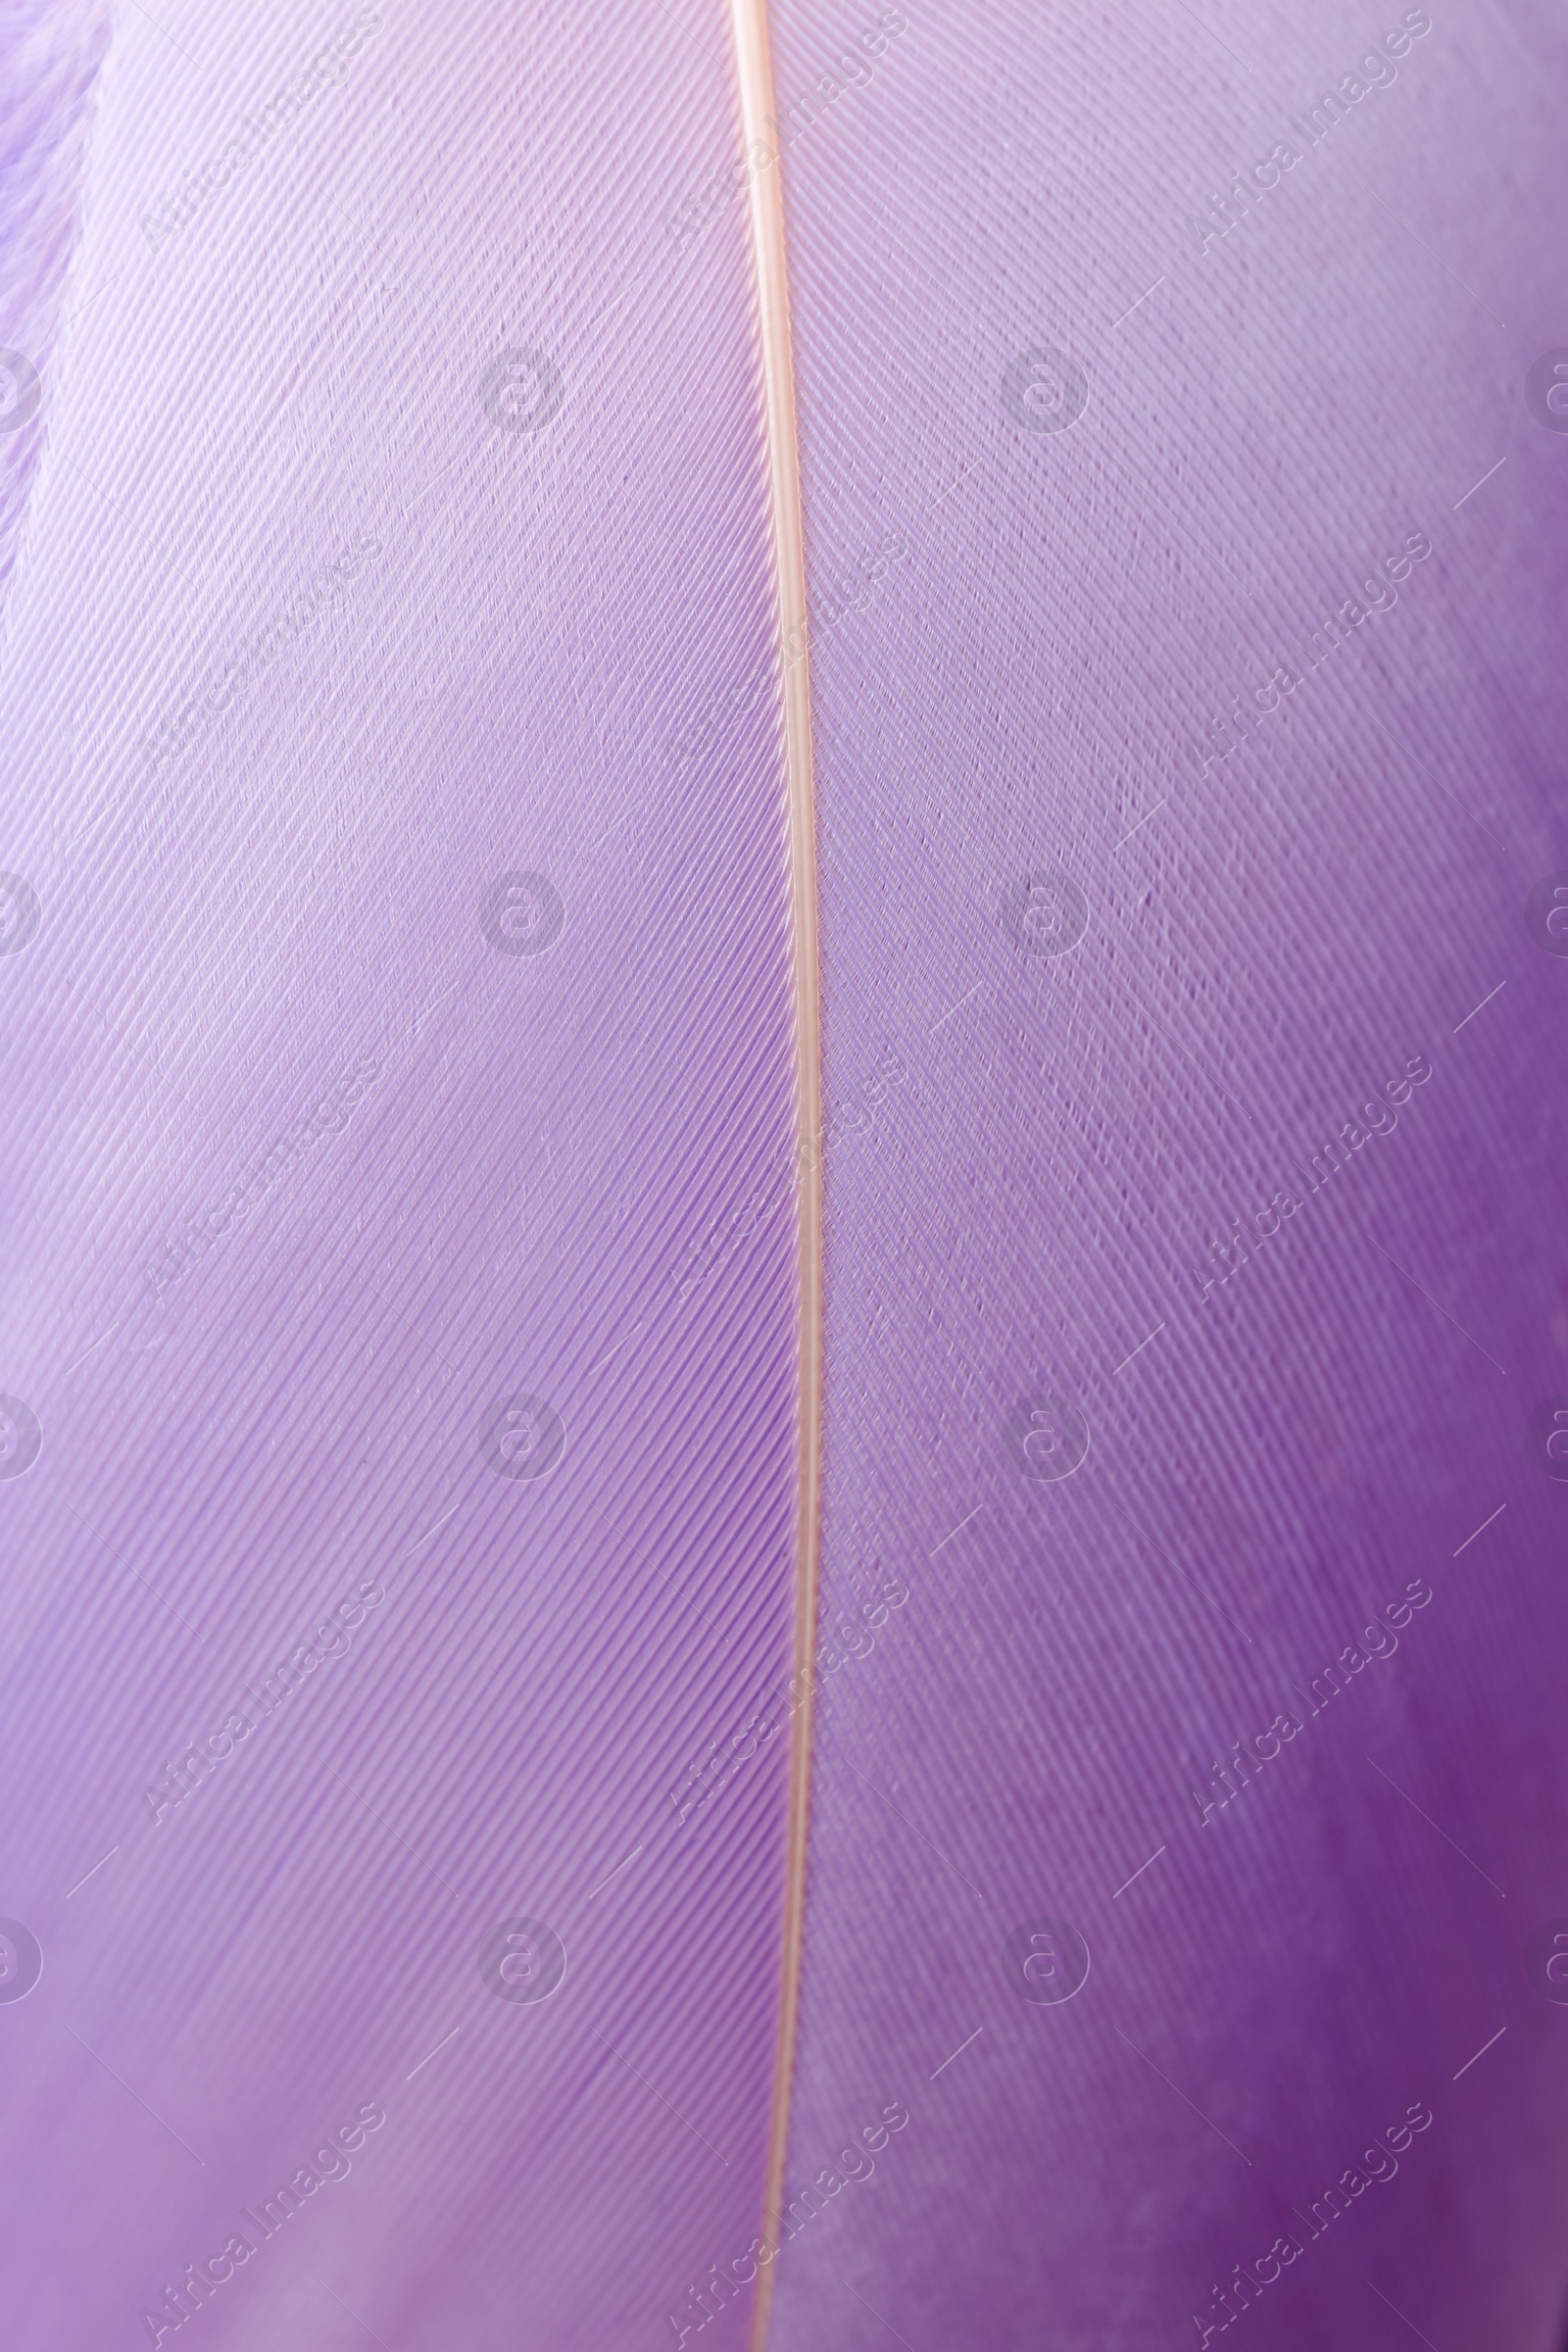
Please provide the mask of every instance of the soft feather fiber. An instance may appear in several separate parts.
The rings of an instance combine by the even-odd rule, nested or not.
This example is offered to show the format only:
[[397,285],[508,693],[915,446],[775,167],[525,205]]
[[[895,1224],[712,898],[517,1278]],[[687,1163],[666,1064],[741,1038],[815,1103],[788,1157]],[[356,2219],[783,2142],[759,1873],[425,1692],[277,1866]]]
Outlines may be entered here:
[[[7,2318],[18,2345],[743,2347],[765,2268],[774,2349],[1209,2345],[1558,2352],[1568,2297],[1562,1781],[1563,1509],[1547,1440],[1568,1381],[1561,1041],[1567,967],[1545,919],[1563,835],[1564,435],[1526,374],[1567,340],[1562,26],[1540,0],[1463,10],[772,7],[777,141],[744,148],[723,9],[268,9],[39,10],[8,25],[0,339],[37,371],[37,414],[0,444],[9,572],[0,652],[6,932],[0,955],[0,1504]],[[782,1945],[796,1486],[795,1097],[779,639],[746,178],[785,183],[808,563],[826,1120],[826,1477],[804,1986],[782,2209],[762,2214]]]
[[0,196],[4,316],[0,322],[0,352],[14,353],[24,366],[0,359],[0,596],[9,578],[42,439],[40,371],[54,359],[69,267],[79,225],[82,169],[96,80],[109,43],[110,9],[104,0],[7,0],[0,12]]

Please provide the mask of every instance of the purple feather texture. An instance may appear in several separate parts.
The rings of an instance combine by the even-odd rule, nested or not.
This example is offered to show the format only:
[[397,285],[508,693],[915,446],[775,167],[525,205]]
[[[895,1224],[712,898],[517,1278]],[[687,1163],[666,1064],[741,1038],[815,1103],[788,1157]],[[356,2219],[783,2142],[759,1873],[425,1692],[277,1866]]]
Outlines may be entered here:
[[110,9],[104,0],[7,0],[0,13],[0,281],[5,306],[0,338],[0,604],[16,558],[17,544],[42,442],[42,377],[55,357],[67,272],[76,241],[84,157],[94,89],[109,40]]
[[[750,141],[726,7],[107,6],[0,8],[0,1995],[8,2340],[24,2352],[556,2346],[562,2352],[1147,2352],[1147,2347],[1560,2352],[1568,2320],[1568,1875],[1564,1866],[1568,1296],[1562,1022],[1568,963],[1566,27],[1543,0],[1454,10],[769,0],[770,140]],[[806,1136],[783,680],[809,660],[825,1121]],[[792,631],[759,282],[758,192],[784,196],[808,603]],[[825,1201],[821,1599],[799,1625],[802,1170]]]
[[[788,1150],[793,1070],[777,720],[765,700],[736,721],[721,791],[696,796],[664,747],[682,714],[768,647],[771,593],[750,260],[739,222],[718,231],[703,277],[680,272],[649,189],[690,175],[734,112],[723,15],[692,17],[674,114],[645,75],[636,14],[383,18],[334,62],[315,11],[211,24],[122,13],[106,72],[80,280],[114,282],[71,333],[12,606],[4,722],[15,796],[0,856],[42,909],[26,952],[5,959],[4,1390],[37,1415],[39,1457],[6,1487],[5,1783],[13,1792],[4,1903],[44,1949],[38,1986],[10,2013],[11,2328],[40,2346],[204,2336],[228,2346],[512,2337],[608,2344],[662,2329],[674,2223],[699,2205],[725,2239],[756,2226],[775,2028],[783,1781],[771,1759],[719,1811],[683,1810],[689,1773],[789,1666],[795,1335],[788,1198],[750,1219],[744,1313],[692,1268]],[[249,134],[255,151],[167,234],[185,177]],[[535,2003],[542,1941],[504,1942],[519,1919],[561,1939],[564,1982]],[[332,2136],[370,2106],[386,2116],[333,2180]],[[91,2259],[63,2259],[70,2213],[93,2235]]]
[[[1521,392],[1538,353],[1568,340],[1554,251],[1565,218],[1562,24],[1541,7],[1434,16],[1313,125],[1305,112],[1384,27],[1351,11],[922,10],[853,76],[842,11],[785,0],[776,12],[787,177],[812,575],[843,616],[819,632],[815,670],[827,1099],[851,1101],[885,1050],[908,1072],[829,1158],[824,1614],[837,1623],[877,1561],[897,1563],[909,1603],[821,1705],[791,2187],[821,2180],[822,2207],[779,2252],[774,2345],[1269,2345],[1555,2347],[1564,2318],[1566,2013],[1542,1995],[1541,1931],[1568,1906],[1562,1860],[1563,1489],[1532,1458],[1531,1414],[1568,1380],[1561,962],[1526,920],[1531,887],[1568,859],[1563,776],[1564,461]],[[1298,158],[1224,224],[1209,192],[1284,139]],[[889,2098],[910,2115],[862,2184],[838,2157]],[[846,592],[890,533],[908,553]]]

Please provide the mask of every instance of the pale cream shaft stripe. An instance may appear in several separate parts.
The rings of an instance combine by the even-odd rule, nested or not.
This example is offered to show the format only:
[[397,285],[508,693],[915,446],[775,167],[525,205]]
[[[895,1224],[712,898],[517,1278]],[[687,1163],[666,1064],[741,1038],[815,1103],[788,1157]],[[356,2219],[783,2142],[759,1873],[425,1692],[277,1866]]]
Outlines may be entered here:
[[[789,301],[781,153],[772,121],[775,111],[765,0],[731,0],[744,136],[749,160],[765,151],[774,160],[750,178],[750,211],[756,259],[777,581],[785,718],[797,1059],[799,1317],[798,1402],[798,1493],[794,1653],[804,1696],[792,1720],[785,1914],[778,2034],[764,2196],[763,2241],[780,2241],[801,1983],[813,1718],[809,1672],[815,1650],[821,1469],[823,1264],[821,1155],[821,1076],[815,833],[804,531]],[[776,2258],[760,2269],[752,2343],[761,2352],[767,2335]]]

